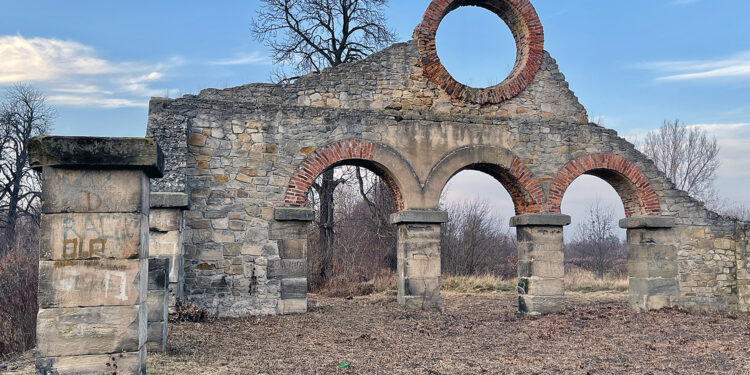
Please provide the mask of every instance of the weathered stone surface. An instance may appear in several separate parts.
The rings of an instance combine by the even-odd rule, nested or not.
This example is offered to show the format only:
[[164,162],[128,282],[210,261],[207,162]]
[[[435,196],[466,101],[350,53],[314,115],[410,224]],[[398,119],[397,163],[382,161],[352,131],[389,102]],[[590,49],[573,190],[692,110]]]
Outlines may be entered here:
[[107,258],[130,259],[147,257],[148,251],[148,217],[142,214],[126,213],[71,213],[67,214],[43,214],[41,219],[40,260],[65,260]]
[[150,209],[149,224],[151,230],[163,232],[178,231],[181,229],[181,217],[182,213],[180,209]]
[[146,348],[147,352],[156,353],[166,353],[168,340],[167,339],[167,335],[168,329],[166,321],[148,321],[148,339],[146,344]]
[[166,290],[169,282],[169,273],[170,267],[168,258],[155,258],[153,257],[148,259],[148,290],[153,290],[162,291]]
[[42,213],[69,213],[120,212],[148,212],[149,204],[149,179],[142,171],[132,170],[77,170],[53,168],[44,168],[42,175],[43,186],[50,187],[42,190]]
[[397,212],[391,215],[390,220],[391,224],[420,223],[444,223],[448,221],[448,213],[444,211],[432,210],[409,210]]
[[185,209],[189,207],[189,198],[187,194],[178,192],[152,192],[150,195],[150,204],[151,208],[168,208]]
[[80,169],[135,169],[144,171],[150,178],[158,178],[163,177],[164,165],[164,158],[161,150],[155,141],[149,138],[110,138],[88,137],[38,136],[29,140],[28,147],[31,167],[39,170],[43,167],[50,167]]
[[629,290],[631,295],[650,296],[678,296],[680,293],[680,289],[678,280],[674,278],[639,278],[631,277],[629,283]]
[[268,261],[268,267],[267,276],[269,279],[274,278],[301,278],[307,276],[307,261],[304,259],[279,259],[277,260],[272,260]]
[[169,297],[167,289],[163,290],[149,290],[147,299],[148,309],[148,321],[153,322],[166,321],[168,317],[168,299]]
[[281,299],[301,299],[306,298],[307,292],[307,278],[285,278],[281,280]]
[[110,259],[94,260],[44,261],[39,262],[39,285],[38,302],[40,307],[46,309],[55,307],[102,306],[133,305],[142,303],[146,297],[142,292],[148,272],[146,259],[132,259],[128,260]]
[[307,222],[315,220],[315,211],[312,209],[302,208],[298,208],[276,207],[274,210],[274,216],[275,220],[280,221],[305,221]]
[[631,217],[619,220],[619,226],[624,229],[645,228],[671,228],[676,225],[676,221],[674,217],[652,216],[642,216],[638,217]]
[[145,374],[145,362],[146,358],[145,349],[137,352],[127,352],[96,355],[89,355],[58,357],[37,357],[35,365],[37,374],[64,374],[87,375],[94,375],[112,373],[116,367],[116,374],[126,374],[141,375]]
[[139,350],[146,341],[146,308],[138,304],[128,306],[114,306],[40,309],[37,322],[37,347],[38,355],[43,357],[73,356],[108,353],[135,352]]
[[568,226],[571,222],[571,217],[567,215],[543,214],[525,214],[523,215],[518,215],[511,218],[509,225],[510,227],[527,226]]
[[180,254],[180,243],[179,239],[180,233],[177,231],[164,232],[152,231],[149,238],[149,256],[168,256]]
[[285,315],[290,314],[303,313],[307,312],[307,302],[306,298],[298,298],[296,299],[281,299],[278,301],[277,312],[279,314]]
[[307,254],[307,239],[288,239],[286,240],[279,240],[278,242],[279,256],[284,259],[299,259],[306,258]]
[[560,311],[564,305],[564,300],[562,296],[545,296],[523,295],[522,293],[519,297],[519,312],[530,315],[539,315],[552,313]]

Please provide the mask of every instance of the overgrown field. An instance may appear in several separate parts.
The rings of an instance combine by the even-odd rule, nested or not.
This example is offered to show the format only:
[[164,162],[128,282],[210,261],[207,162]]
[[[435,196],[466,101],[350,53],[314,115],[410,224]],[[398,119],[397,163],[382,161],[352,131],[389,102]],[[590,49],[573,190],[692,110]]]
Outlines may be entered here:
[[[538,374],[561,373],[588,374],[750,374],[750,317],[743,315],[691,312],[673,309],[638,314],[628,307],[626,294],[609,292],[567,293],[567,309],[560,313],[537,318],[516,316],[515,292],[468,293],[444,292],[444,313],[408,310],[397,304],[393,292],[348,299],[310,295],[310,312],[302,315],[217,320],[211,323],[179,323],[170,325],[170,349],[167,355],[149,355],[148,374],[483,374]],[[31,372],[31,358],[28,353],[17,365],[26,366],[23,372]],[[338,365],[348,362],[349,368],[337,369]]]

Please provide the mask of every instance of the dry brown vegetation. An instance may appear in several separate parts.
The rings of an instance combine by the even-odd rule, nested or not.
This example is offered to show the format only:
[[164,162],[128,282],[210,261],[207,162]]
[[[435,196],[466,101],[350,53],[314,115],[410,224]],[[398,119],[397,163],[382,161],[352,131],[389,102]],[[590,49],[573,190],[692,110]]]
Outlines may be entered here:
[[[750,317],[746,315],[694,312],[672,309],[640,313],[631,310],[627,304],[627,294],[618,292],[566,293],[566,310],[539,318],[516,315],[516,294],[511,292],[466,293],[444,291],[444,313],[409,310],[396,303],[394,291],[366,296],[346,299],[309,295],[310,310],[307,314],[216,320],[210,323],[169,323],[169,354],[148,354],[148,374],[439,374],[540,374],[563,373],[588,374],[673,374],[750,373]],[[33,373],[33,358],[28,351],[8,368],[18,368],[17,373]],[[492,278],[481,277],[471,280],[450,277],[448,282],[468,286],[494,283]],[[348,369],[337,369],[338,364],[351,362]]]

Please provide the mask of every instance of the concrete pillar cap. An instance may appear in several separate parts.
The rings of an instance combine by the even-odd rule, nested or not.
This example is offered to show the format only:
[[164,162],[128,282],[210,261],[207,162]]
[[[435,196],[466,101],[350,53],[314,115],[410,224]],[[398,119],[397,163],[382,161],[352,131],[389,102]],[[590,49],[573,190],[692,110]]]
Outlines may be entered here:
[[53,136],[39,136],[28,140],[30,166],[36,170],[40,170],[44,167],[51,167],[73,169],[118,169],[143,170],[149,178],[163,178],[164,166],[164,157],[160,148],[154,139],[148,138],[81,137]]
[[314,221],[315,217],[315,213],[314,209],[307,208],[301,207],[274,207],[274,216],[275,220],[280,221],[294,221],[307,222]]
[[674,217],[658,216],[633,216],[620,220],[619,223],[620,228],[626,229],[647,228],[673,228],[676,224]]
[[405,210],[392,214],[390,217],[391,224],[420,223],[440,224],[448,221],[448,213],[440,210]]
[[521,214],[523,215],[518,215],[511,218],[509,224],[510,227],[528,226],[568,226],[571,222],[571,218],[569,215],[559,214]]

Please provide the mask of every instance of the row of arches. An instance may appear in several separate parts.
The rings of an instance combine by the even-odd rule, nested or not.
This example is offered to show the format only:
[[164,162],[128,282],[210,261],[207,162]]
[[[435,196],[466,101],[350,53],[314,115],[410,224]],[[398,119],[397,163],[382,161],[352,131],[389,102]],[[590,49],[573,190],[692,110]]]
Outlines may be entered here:
[[334,142],[311,152],[296,170],[290,180],[284,200],[287,207],[303,207],[307,199],[307,192],[316,177],[326,169],[346,164],[366,167],[383,179],[391,190],[395,199],[397,210],[412,209],[431,209],[437,207],[444,187],[453,176],[464,170],[477,170],[488,174],[500,182],[511,196],[516,214],[547,213],[560,213],[562,198],[572,182],[582,175],[590,175],[598,177],[610,184],[620,197],[624,205],[626,217],[637,216],[659,216],[661,211],[658,197],[647,177],[634,163],[619,155],[610,153],[589,154],[570,161],[561,168],[550,181],[547,195],[540,181],[522,161],[509,150],[490,146],[465,146],[449,152],[437,161],[422,181],[410,163],[395,150],[386,145],[358,139],[347,139]]

